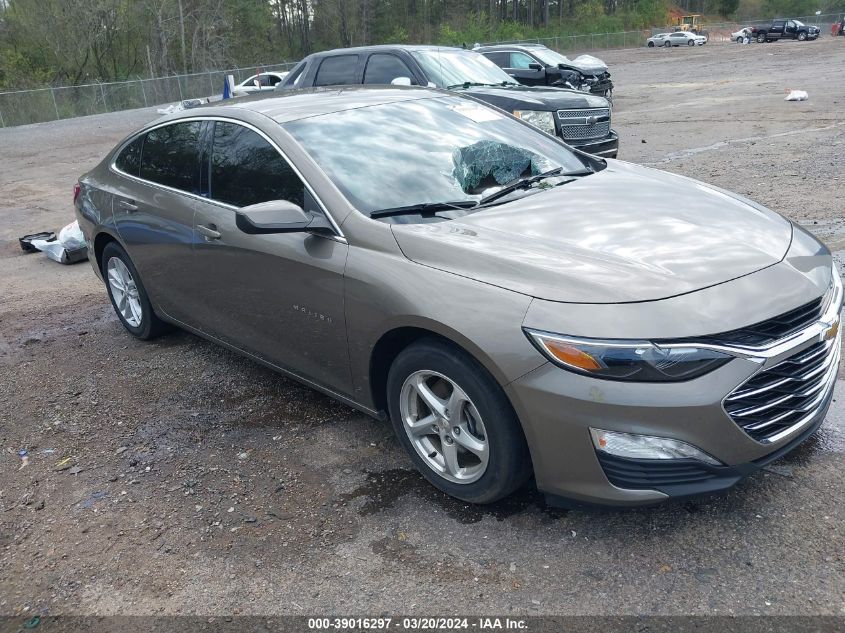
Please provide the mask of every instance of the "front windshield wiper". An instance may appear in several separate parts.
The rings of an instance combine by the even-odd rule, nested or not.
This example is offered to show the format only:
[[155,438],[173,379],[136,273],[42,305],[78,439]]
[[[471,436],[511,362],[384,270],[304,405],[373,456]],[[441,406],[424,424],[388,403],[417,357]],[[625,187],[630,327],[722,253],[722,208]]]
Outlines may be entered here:
[[467,81],[462,83],[453,85],[447,86],[447,89],[452,90],[452,89],[461,88],[466,89],[472,87],[498,87],[506,85],[507,82],[495,83],[491,83],[473,82]]
[[370,212],[369,217],[374,218],[378,218],[394,216],[433,213],[440,211],[454,210],[471,208],[477,206],[477,201],[473,200],[462,200],[451,202],[430,202],[377,210]]
[[572,177],[568,180],[562,181],[556,184],[565,184],[573,181],[576,177],[590,175],[594,171],[586,169],[570,172],[562,172],[563,168],[559,167],[539,174],[517,179],[505,185],[499,190],[484,197],[479,201],[477,206],[483,206],[515,191],[528,188],[534,184],[550,177]]

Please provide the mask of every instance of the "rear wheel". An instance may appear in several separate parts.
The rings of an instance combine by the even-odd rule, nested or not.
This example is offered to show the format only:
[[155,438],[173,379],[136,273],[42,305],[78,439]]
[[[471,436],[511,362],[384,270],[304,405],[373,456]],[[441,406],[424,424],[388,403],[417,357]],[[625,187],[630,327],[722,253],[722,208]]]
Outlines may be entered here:
[[667,47],[671,47],[671,42],[667,40],[664,44],[663,46],[669,48]]
[[418,342],[402,351],[391,366],[388,376],[387,391],[390,416],[399,441],[409,453],[417,469],[435,486],[451,496],[473,503],[490,503],[505,497],[526,482],[531,472],[527,445],[515,413],[501,388],[483,367],[468,354],[439,340],[432,339]]
[[757,35],[757,42],[760,43],[766,43],[766,38],[765,34],[762,33]]
[[108,294],[114,309],[125,329],[138,338],[144,340],[153,338],[169,330],[170,326],[158,318],[154,312],[145,289],[139,275],[127,253],[117,242],[111,242],[104,247],[101,262],[103,279],[105,280]]
[[648,47],[654,47],[655,45],[653,41],[648,41],[647,44]]

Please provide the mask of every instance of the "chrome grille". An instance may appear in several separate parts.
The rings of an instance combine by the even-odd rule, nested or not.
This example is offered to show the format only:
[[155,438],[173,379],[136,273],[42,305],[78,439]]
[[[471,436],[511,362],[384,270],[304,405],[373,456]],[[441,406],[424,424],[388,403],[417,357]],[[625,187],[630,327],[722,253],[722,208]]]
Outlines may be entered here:
[[603,138],[609,134],[611,125],[611,114],[609,108],[593,108],[591,109],[561,110],[557,111],[557,116],[560,122],[563,140],[581,140]]
[[756,374],[731,393],[724,401],[725,410],[738,425],[752,438],[763,443],[775,442],[802,428],[823,408],[835,382],[840,355],[841,337],[837,336],[829,340],[818,342],[777,364]]

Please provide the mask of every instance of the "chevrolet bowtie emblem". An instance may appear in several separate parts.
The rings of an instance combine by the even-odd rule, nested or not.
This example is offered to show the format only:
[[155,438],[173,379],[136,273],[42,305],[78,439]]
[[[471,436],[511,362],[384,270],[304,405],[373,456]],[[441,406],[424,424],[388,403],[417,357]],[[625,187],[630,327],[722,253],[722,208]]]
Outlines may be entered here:
[[598,122],[598,118],[595,116],[590,116],[586,117],[586,124],[589,125],[594,125]]
[[839,331],[840,324],[840,320],[838,319],[824,332],[824,340],[829,340],[834,339],[837,335]]

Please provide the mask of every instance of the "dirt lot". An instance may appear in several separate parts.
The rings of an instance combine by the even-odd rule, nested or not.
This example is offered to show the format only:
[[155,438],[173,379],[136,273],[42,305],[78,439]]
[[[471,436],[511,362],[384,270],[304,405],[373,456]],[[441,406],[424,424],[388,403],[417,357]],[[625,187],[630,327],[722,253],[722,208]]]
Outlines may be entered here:
[[[307,613],[702,614],[845,614],[845,507],[845,380],[824,428],[801,448],[724,495],[628,512],[554,511],[530,488],[491,508],[470,507],[438,494],[413,471],[390,428],[189,334],[178,333],[149,344],[124,334],[88,264],[66,267],[20,251],[15,238],[30,231],[59,228],[71,219],[71,184],[122,137],[156,115],[146,110],[0,130],[0,507],[0,614],[303,614]],[[814,42],[601,53],[617,82],[615,125],[622,139],[621,158],[682,173],[746,194],[809,227],[843,257],[845,250],[842,149],[845,145],[845,38]],[[785,103],[787,87],[808,90],[809,102]],[[28,466],[17,455],[21,447],[30,451]]]

